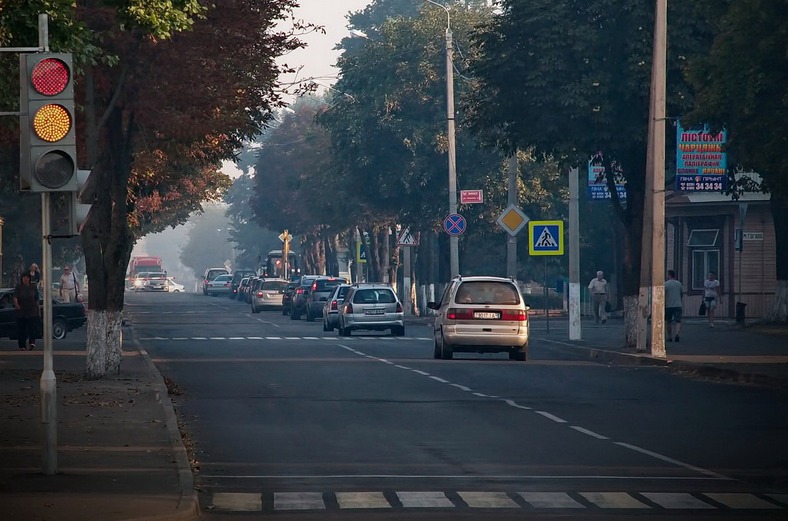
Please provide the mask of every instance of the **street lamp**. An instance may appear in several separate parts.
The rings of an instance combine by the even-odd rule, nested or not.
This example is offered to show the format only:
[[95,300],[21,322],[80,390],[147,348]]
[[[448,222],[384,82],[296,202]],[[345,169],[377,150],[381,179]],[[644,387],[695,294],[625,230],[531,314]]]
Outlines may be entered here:
[[[449,8],[432,0],[425,0],[428,2],[442,8],[447,13],[446,44],[446,74],[447,96],[447,123],[449,186],[448,184],[449,200],[449,214],[457,214],[456,150],[455,135],[454,94],[453,65],[453,47],[450,14]],[[450,235],[450,259],[451,279],[459,275],[458,235]]]

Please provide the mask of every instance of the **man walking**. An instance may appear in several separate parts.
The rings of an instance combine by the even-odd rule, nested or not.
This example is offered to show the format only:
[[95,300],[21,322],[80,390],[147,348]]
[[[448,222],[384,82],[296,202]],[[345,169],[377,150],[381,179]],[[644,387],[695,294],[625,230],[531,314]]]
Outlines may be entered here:
[[75,274],[71,272],[69,266],[65,266],[60,281],[59,293],[61,298],[66,302],[74,302],[79,291],[79,286]]
[[596,277],[592,279],[588,286],[591,295],[595,318],[595,323],[599,324],[601,319],[602,324],[606,323],[607,318],[606,309],[606,304],[607,282],[603,276],[603,271],[597,271]]
[[27,349],[31,350],[35,349],[35,343],[37,332],[40,313],[38,289],[30,283],[30,273],[23,273],[21,277],[20,283],[16,285],[14,292],[13,301],[16,312],[18,349],[23,350]]
[[684,289],[682,283],[676,279],[676,274],[674,270],[668,270],[667,274],[668,278],[664,284],[666,315],[665,319],[667,327],[667,341],[670,342],[674,340],[678,343],[680,340],[679,332],[680,334],[683,306],[683,301]]

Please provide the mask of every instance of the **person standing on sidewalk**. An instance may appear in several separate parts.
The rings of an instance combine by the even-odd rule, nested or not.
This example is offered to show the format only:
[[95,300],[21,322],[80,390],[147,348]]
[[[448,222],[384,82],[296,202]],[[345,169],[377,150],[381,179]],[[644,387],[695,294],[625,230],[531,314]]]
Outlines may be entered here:
[[31,284],[37,287],[40,292],[41,273],[37,264],[33,262],[30,267],[30,280]]
[[666,314],[665,320],[667,327],[667,341],[670,342],[674,340],[678,343],[680,340],[679,332],[680,334],[683,306],[683,302],[684,288],[681,282],[676,279],[676,274],[674,270],[667,270],[668,279],[664,283]]
[[60,284],[59,293],[61,298],[66,302],[74,302],[79,291],[79,286],[75,274],[72,273],[69,266],[65,266],[63,273],[60,279]]
[[595,323],[599,324],[601,319],[602,324],[606,323],[607,318],[606,309],[606,304],[607,282],[603,276],[603,271],[597,271],[596,277],[592,279],[588,286],[592,299],[592,303],[594,311]]
[[716,272],[709,272],[707,279],[704,282],[704,300],[706,307],[709,327],[715,327],[714,322],[716,308],[719,302],[719,292],[720,282],[716,278]]
[[[38,325],[40,313],[39,302],[39,295],[37,287],[31,284],[30,280],[31,278],[29,273],[23,273],[19,284],[15,287],[13,300],[16,311],[18,349],[23,350],[27,349],[32,350],[35,348],[35,342],[38,330]],[[26,348],[27,341],[29,343]]]

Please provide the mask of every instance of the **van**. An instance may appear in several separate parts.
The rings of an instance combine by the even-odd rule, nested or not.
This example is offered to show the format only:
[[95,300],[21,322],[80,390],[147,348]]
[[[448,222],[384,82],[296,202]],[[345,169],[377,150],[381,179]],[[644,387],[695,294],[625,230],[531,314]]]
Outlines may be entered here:
[[205,270],[203,278],[203,282],[202,291],[204,295],[208,295],[207,287],[207,283],[221,275],[230,274],[230,270],[224,267],[213,267]]

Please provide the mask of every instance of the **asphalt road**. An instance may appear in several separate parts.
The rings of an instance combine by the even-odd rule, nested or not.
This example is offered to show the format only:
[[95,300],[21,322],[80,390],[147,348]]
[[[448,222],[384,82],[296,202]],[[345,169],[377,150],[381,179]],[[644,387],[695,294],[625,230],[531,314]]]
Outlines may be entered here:
[[125,302],[136,340],[146,349],[178,395],[172,396],[193,454],[202,507],[208,519],[287,519],[623,519],[786,518],[788,514],[788,394],[777,390],[703,382],[684,378],[657,367],[608,367],[554,352],[537,338],[547,333],[535,322],[528,363],[509,361],[507,355],[458,354],[453,361],[433,360],[431,330],[426,326],[407,326],[405,338],[355,333],[350,339],[324,332],[319,322],[294,321],[274,311],[251,314],[249,306],[229,299],[191,294],[129,294]]

